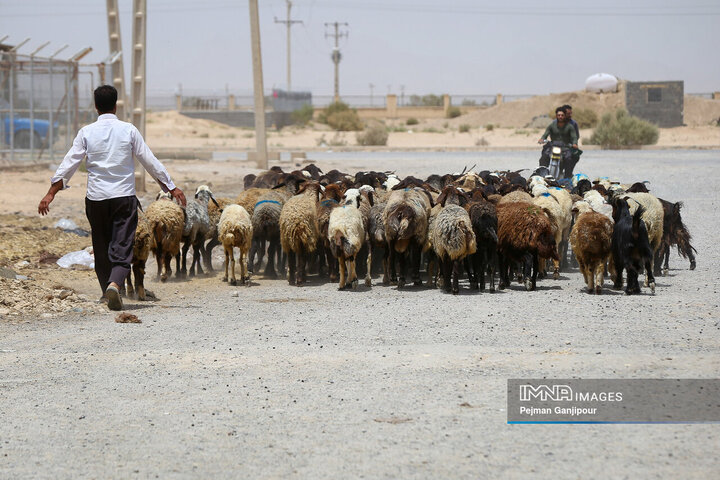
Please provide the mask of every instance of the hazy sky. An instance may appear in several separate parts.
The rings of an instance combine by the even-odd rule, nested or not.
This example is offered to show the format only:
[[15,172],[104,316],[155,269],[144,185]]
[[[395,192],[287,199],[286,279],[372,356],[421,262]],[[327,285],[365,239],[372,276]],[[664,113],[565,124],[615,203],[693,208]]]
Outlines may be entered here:
[[[402,84],[406,93],[495,94],[541,94],[583,89],[587,76],[604,71],[629,80],[684,80],[686,93],[720,91],[720,0],[669,1],[665,0],[548,1],[420,0],[294,0],[291,17],[304,23],[292,27],[292,81],[294,89],[309,89],[316,95],[333,93],[332,39],[324,35],[332,31],[325,22],[348,22],[349,37],[341,39],[340,94],[369,94],[372,82],[375,94],[399,93]],[[181,82],[186,93],[194,90],[223,92],[227,84],[232,92],[244,94],[252,91],[250,37],[247,0],[148,0],[147,65],[148,93],[173,92]],[[109,54],[104,0],[0,0],[0,36],[11,35],[5,43],[16,44],[28,36],[33,39],[19,51],[28,53],[47,40],[53,42],[42,53],[49,54],[67,42],[67,56],[89,45],[95,50],[82,61],[99,62]],[[274,23],[274,18],[286,19],[286,0],[259,0],[265,89],[286,86],[286,26]],[[131,0],[120,0],[121,28],[125,51],[125,73],[130,76]]]

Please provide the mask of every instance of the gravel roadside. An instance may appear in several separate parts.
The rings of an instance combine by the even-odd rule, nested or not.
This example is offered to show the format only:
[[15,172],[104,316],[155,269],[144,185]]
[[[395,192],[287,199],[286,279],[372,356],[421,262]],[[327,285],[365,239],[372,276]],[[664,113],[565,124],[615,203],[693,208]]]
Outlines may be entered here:
[[[720,303],[715,275],[720,263],[714,235],[720,227],[715,179],[720,172],[718,151],[593,152],[585,154],[579,168],[592,176],[614,174],[622,181],[649,180],[651,192],[665,199],[685,201],[683,216],[699,253],[695,272],[673,252],[669,276],[658,278],[657,294],[628,297],[607,287],[600,298],[582,293],[583,281],[577,270],[562,274],[560,281],[542,280],[536,292],[523,292],[519,286],[494,294],[470,292],[463,281],[459,297],[415,286],[402,290],[376,285],[343,292],[312,277],[307,288],[289,287],[285,281],[254,278],[251,287],[230,287],[214,275],[161,285],[155,283],[151,264],[148,287],[158,293],[159,302],[128,302],[128,311],[140,317],[142,324],[117,324],[110,313],[0,321],[0,478],[238,478],[339,478],[616,477],[713,478],[718,470],[719,425],[506,425],[506,379],[511,378],[716,378],[720,369]],[[519,169],[535,163],[533,152],[478,153],[317,154],[323,169],[396,169],[401,175],[460,170],[465,166]],[[216,269],[222,261],[216,248]]]

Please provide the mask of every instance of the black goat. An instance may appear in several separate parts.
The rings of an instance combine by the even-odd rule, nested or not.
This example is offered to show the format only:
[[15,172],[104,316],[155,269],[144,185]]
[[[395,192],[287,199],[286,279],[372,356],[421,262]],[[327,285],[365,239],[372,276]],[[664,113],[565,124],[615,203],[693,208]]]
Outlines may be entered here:
[[696,249],[690,244],[692,237],[687,228],[684,224],[680,213],[683,203],[681,202],[672,203],[663,199],[659,199],[662,204],[664,212],[663,229],[663,236],[655,260],[655,274],[667,274],[669,267],[669,261],[670,251],[672,246],[677,246],[678,252],[683,258],[689,259],[690,263],[690,270],[694,270],[696,266],[695,254],[697,253]]
[[610,269],[613,271],[614,289],[622,289],[623,279],[623,270],[627,270],[627,285],[625,291],[628,295],[640,293],[640,286],[638,280],[638,275],[644,268],[647,276],[647,280],[653,294],[655,290],[655,283],[652,266],[653,254],[645,224],[641,218],[645,208],[639,205],[633,216],[630,214],[626,198],[615,198],[613,202],[613,217],[615,221],[611,247],[613,264]]
[[496,208],[493,204],[483,199],[482,195],[478,195],[471,202],[465,205],[471,220],[473,230],[476,237],[477,250],[469,259],[472,267],[470,277],[470,287],[478,289],[478,281],[481,292],[485,290],[485,272],[489,270],[490,292],[495,292],[494,274],[496,270],[497,258],[497,245],[498,241],[497,234],[498,222]]

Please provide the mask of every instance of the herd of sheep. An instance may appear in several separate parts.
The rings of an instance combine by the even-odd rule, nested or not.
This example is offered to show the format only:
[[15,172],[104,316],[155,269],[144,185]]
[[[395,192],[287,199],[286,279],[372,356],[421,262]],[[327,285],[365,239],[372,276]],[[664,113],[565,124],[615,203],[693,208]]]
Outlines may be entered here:
[[285,276],[291,285],[302,286],[310,271],[339,284],[339,289],[358,287],[358,269],[368,287],[372,285],[373,259],[382,260],[382,284],[396,283],[402,289],[409,281],[422,286],[424,269],[429,286],[440,286],[449,292],[459,293],[459,278],[467,277],[471,289],[495,291],[496,275],[499,289],[505,289],[515,278],[529,290],[535,289],[537,279],[551,273],[556,280],[575,258],[590,293],[601,293],[605,274],[610,273],[614,288],[623,288],[623,271],[627,272],[626,294],[640,293],[639,274],[645,273],[645,285],[655,292],[654,275],[667,273],[670,248],[674,246],[695,268],[695,249],[690,245],[691,237],[680,216],[681,203],[662,200],[649,193],[644,183],[620,184],[601,177],[592,182],[583,173],[558,183],[542,167],[527,178],[512,171],[466,171],[421,179],[380,172],[359,172],[353,175],[334,170],[324,173],[314,165],[288,173],[278,167],[245,177],[243,190],[235,199],[214,197],[207,185],[200,186],[184,209],[162,193],[139,216],[133,263],[134,286],[128,276],[127,293],[145,300],[143,281],[145,263],[152,252],[157,262],[159,279],[164,282],[170,276],[172,257],[176,259],[176,276],[187,276],[186,256],[192,246],[191,276],[212,269],[212,249],[222,244],[225,254],[223,281],[237,285],[234,249],[239,250],[240,285],[264,264],[266,277]]

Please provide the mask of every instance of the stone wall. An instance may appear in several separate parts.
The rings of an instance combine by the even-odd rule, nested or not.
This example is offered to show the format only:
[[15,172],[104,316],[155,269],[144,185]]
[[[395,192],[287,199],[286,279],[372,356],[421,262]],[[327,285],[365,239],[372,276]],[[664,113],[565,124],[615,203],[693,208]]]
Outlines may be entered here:
[[683,125],[684,93],[684,81],[669,81],[665,82],[626,82],[626,107],[630,114],[651,122],[661,127],[674,127]]

